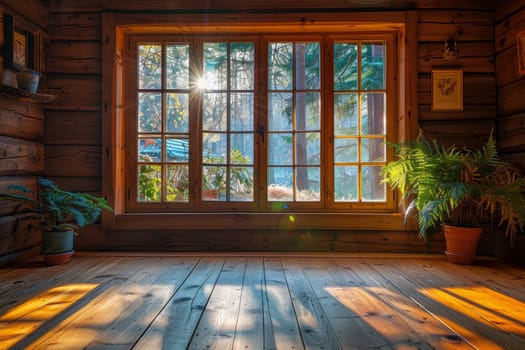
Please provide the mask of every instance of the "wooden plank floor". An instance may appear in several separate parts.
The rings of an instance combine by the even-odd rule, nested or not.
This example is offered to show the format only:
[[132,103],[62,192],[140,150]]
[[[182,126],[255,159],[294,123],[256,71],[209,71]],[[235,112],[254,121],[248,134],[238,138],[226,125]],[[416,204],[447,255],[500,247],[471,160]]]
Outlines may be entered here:
[[248,254],[224,255],[103,255],[78,255],[67,265],[46,267],[39,260],[0,269],[0,349],[262,349],[525,349],[525,269],[492,260],[482,260],[471,266],[452,265],[440,257],[380,255],[331,255],[289,256]]

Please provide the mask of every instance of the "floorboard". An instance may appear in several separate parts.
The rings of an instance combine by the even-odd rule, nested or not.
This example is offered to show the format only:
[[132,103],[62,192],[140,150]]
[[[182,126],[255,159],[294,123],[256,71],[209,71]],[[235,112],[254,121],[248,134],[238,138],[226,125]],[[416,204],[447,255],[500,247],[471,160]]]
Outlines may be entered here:
[[525,349],[525,268],[487,259],[468,266],[450,264],[442,257],[414,255],[297,254],[116,254],[79,254],[67,265],[47,267],[38,259],[15,266],[0,268],[0,349],[230,349],[234,350],[311,349],[321,350],[360,349]]

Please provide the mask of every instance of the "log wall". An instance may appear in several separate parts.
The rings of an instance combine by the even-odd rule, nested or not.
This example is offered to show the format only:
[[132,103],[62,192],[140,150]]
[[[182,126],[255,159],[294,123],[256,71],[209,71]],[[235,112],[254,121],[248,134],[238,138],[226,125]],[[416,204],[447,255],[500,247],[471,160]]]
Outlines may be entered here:
[[[435,137],[446,143],[476,147],[485,142],[496,121],[497,105],[494,45],[495,4],[489,0],[373,1],[328,0],[324,1],[296,0],[197,1],[191,0],[166,1],[78,0],[49,0],[50,16],[48,30],[50,41],[47,64],[48,88],[59,96],[58,100],[46,108],[45,142],[46,162],[46,174],[67,190],[78,190],[100,193],[102,189],[101,168],[102,102],[102,44],[102,17],[105,12],[135,14],[139,19],[141,14],[191,12],[207,9],[211,12],[234,13],[285,11],[293,12],[332,11],[389,11],[410,10],[417,13],[417,64],[409,74],[417,76],[418,87],[417,102],[419,123],[428,136]],[[89,227],[90,234],[79,236],[79,246],[94,249],[160,249],[178,249],[182,243],[185,250],[208,250],[221,249],[252,250],[258,247],[283,250],[298,248],[298,237],[314,237],[302,232],[290,241],[287,235],[260,233],[221,233],[186,234],[175,238],[167,233],[136,232],[104,233],[98,226]],[[349,236],[347,232],[315,235],[315,243],[308,247],[330,250],[402,251],[408,246],[413,251],[424,250],[421,240],[409,243],[405,233],[373,234]],[[438,67],[456,67],[464,69],[464,109],[460,112],[431,112],[431,70]],[[443,43],[449,39],[456,40],[460,58],[452,62],[445,61],[442,56]],[[221,240],[228,236],[232,246]],[[220,240],[212,239],[209,235],[218,235]],[[212,245],[213,240],[223,244]],[[397,244],[404,241],[407,245]]]
[[[26,186],[35,189],[37,177],[43,175],[45,163],[43,138],[44,132],[44,112],[41,106],[25,94],[16,94],[17,90],[5,88],[5,85],[14,86],[14,71],[0,64],[0,80],[2,84],[2,91],[0,95],[0,191],[5,191],[9,185],[17,184]],[[0,264],[21,258],[38,254],[41,237],[39,224],[35,219],[29,219],[24,215],[14,213],[12,203],[3,200],[0,204]],[[47,8],[39,0],[9,0],[0,2],[0,19],[6,13],[27,23],[44,34],[47,26],[48,14]],[[3,31],[0,31],[0,45],[4,40]],[[0,56],[0,62],[4,58]]]

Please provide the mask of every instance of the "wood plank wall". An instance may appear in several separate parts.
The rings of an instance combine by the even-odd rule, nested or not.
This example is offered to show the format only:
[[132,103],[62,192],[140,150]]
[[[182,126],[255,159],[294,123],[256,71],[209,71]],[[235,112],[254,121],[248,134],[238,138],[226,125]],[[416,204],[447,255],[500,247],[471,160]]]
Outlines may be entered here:
[[[170,12],[209,9],[213,11],[294,11],[319,9],[319,11],[383,11],[416,10],[418,19],[418,64],[415,72],[418,76],[418,97],[419,123],[427,134],[444,142],[474,147],[484,143],[495,124],[497,106],[494,49],[495,4],[490,0],[469,0],[367,1],[328,0],[324,1],[296,0],[197,1],[191,0],[166,1],[78,0],[49,0],[50,17],[48,31],[50,39],[47,64],[47,84],[50,91],[59,95],[58,100],[46,109],[45,140],[46,174],[66,189],[100,193],[102,186],[101,174],[102,76],[101,54],[102,50],[101,21],[104,11],[134,13]],[[239,234],[214,233],[202,236],[202,241],[192,241],[196,235],[170,236],[167,232],[157,236],[149,232],[150,242],[137,241],[133,232],[105,233],[91,226],[89,235],[79,236],[80,247],[109,249],[114,248],[131,249],[140,247],[169,249],[179,247],[209,250],[219,246],[225,249],[249,249],[251,245],[283,250],[299,243],[284,234],[263,235],[239,241]],[[332,235],[316,235],[305,249],[349,250],[422,251],[422,241],[413,242],[404,234],[386,238],[381,235],[357,234],[338,239],[335,245]],[[461,67],[464,71],[464,110],[460,112],[431,112],[430,76],[433,67]],[[456,40],[459,51],[459,60],[448,62],[442,58],[443,43],[449,39]]]
[[516,35],[525,30],[525,0],[508,0],[503,2],[498,6],[496,14],[495,37],[496,67],[498,102],[497,124],[498,132],[498,147],[505,156],[525,171],[525,75],[519,75],[518,68],[518,60],[516,40]]
[[[44,126],[44,112],[40,105],[33,103],[4,92],[0,96],[0,191],[6,191],[8,186],[15,184],[24,185],[36,190],[36,178],[44,174],[44,146],[43,142]],[[15,214],[13,204],[8,202],[0,202],[0,263],[9,261],[37,254],[41,238],[39,225],[36,219],[28,219],[27,215]],[[47,8],[38,0],[10,0],[0,2],[0,14],[5,13],[28,23],[38,30],[44,32],[47,26],[48,14]],[[14,71],[0,66],[1,83],[13,86]],[[0,42],[4,42],[1,36]]]

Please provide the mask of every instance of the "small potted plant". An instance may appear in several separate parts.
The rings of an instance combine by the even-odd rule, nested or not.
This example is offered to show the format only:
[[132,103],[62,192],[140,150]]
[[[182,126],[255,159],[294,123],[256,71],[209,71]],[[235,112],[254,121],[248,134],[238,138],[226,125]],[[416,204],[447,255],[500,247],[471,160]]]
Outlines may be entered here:
[[[436,231],[443,230],[447,247],[446,255],[449,260],[458,263],[470,263],[474,260],[477,244],[482,231],[481,225],[495,223],[499,226],[504,225],[506,236],[513,240],[517,232],[523,229],[525,222],[525,179],[518,169],[498,155],[495,138],[491,134],[488,141],[482,148],[474,150],[462,149],[440,145],[434,140],[428,141],[421,134],[416,141],[393,145],[397,159],[387,164],[382,171],[383,181],[400,191],[404,198],[408,198],[407,214],[413,209],[417,210],[416,214],[419,226],[419,234],[429,246]],[[469,245],[457,248],[456,243]],[[459,228],[458,236],[454,235]]]
[[10,192],[0,193],[0,199],[17,202],[17,210],[21,212],[32,213],[41,220],[42,228],[42,255],[47,264],[59,264],[68,262],[75,251],[73,246],[74,236],[79,228],[97,221],[103,209],[112,210],[104,198],[97,197],[88,193],[72,192],[64,191],[57,187],[50,179],[39,179],[37,192],[25,186],[15,185],[9,187]]

